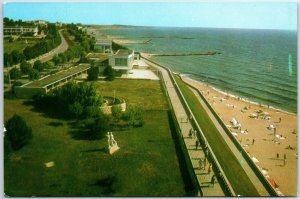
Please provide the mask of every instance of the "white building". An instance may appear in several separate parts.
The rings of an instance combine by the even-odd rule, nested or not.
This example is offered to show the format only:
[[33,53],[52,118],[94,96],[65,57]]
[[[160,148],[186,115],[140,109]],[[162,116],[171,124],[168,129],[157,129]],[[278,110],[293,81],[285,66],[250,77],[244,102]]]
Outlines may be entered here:
[[94,48],[99,50],[100,52],[107,53],[112,53],[112,41],[105,39],[100,39],[96,40],[95,46]]
[[111,65],[113,69],[118,70],[131,70],[133,66],[134,56],[134,51],[132,50],[128,50],[120,49],[114,54],[109,56],[109,65]]
[[36,27],[7,27],[3,29],[4,31],[4,35],[17,35],[27,33],[33,33],[34,36],[37,36],[38,34],[38,28]]

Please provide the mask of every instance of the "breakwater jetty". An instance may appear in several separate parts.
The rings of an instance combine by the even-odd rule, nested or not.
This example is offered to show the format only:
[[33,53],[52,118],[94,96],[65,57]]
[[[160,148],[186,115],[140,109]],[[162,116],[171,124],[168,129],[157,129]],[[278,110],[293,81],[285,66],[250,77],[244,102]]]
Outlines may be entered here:
[[199,53],[170,53],[154,54],[150,54],[148,55],[155,56],[188,56],[203,55],[217,55],[222,53],[218,52],[201,52]]

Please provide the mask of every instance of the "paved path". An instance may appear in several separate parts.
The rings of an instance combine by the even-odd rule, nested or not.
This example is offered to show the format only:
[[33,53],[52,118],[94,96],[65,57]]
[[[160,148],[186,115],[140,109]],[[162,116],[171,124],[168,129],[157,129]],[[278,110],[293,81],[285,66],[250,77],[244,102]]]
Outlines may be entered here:
[[[29,62],[32,64],[36,61],[39,60],[42,62],[45,62],[51,60],[54,56],[55,55],[64,52],[68,49],[68,44],[66,40],[62,34],[62,30],[59,31],[59,32],[61,39],[61,44],[57,47],[50,51],[46,53],[28,61]],[[4,72],[10,71],[11,69],[15,67],[19,68],[20,66],[20,64],[16,64],[8,68],[4,68]]]
[[61,43],[60,45],[49,52],[42,55],[29,61],[29,62],[33,64],[36,60],[40,60],[41,62],[45,62],[50,60],[54,57],[53,56],[58,54],[61,53],[65,52],[68,48],[68,44],[66,40],[62,34],[62,30],[59,31],[59,32],[61,39]]
[[168,94],[170,98],[177,119],[180,125],[183,139],[187,148],[188,154],[193,166],[199,184],[203,193],[203,196],[225,196],[224,192],[217,181],[213,184],[211,183],[211,179],[214,174],[213,171],[208,174],[208,168],[209,162],[207,162],[205,169],[199,169],[199,159],[205,157],[204,151],[200,147],[196,150],[195,148],[196,138],[189,137],[189,132],[192,126],[187,118],[189,118],[182,104],[173,84],[167,70],[164,69],[154,64],[144,60],[147,63],[159,69],[162,73],[164,83],[167,89]]
[[[196,90],[191,88],[191,89],[194,93],[205,110],[223,138],[224,139],[231,150],[237,158],[246,173],[253,184],[257,190],[260,196],[270,196],[270,195],[263,185],[260,180],[256,175],[247,162],[238,149],[234,144],[230,138],[217,120],[211,111],[200,96]],[[236,194],[240,194],[237,192],[236,190]]]

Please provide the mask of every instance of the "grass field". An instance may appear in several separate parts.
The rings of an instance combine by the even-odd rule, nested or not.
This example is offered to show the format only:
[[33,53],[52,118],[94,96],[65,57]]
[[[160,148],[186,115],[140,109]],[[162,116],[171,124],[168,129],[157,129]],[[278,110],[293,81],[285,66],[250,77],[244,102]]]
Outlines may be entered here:
[[8,39],[4,39],[3,46],[4,44],[4,51],[5,53],[9,53],[13,51],[14,50],[18,50],[16,51],[22,52],[27,46],[31,46],[38,42],[39,40],[30,39],[30,41],[28,38],[27,43],[27,45],[25,41],[26,40],[16,40],[12,42],[9,42]]
[[[35,110],[31,105],[24,105],[24,100],[16,99],[4,99],[4,117],[6,122],[14,113],[20,114],[33,129],[33,138],[30,143],[19,151],[12,153],[4,165],[4,186],[5,194],[9,196],[185,196],[187,192],[181,170],[182,166],[177,156],[169,119],[167,109],[167,103],[161,90],[159,81],[137,80],[116,80],[112,82],[96,82],[100,92],[106,95],[113,95],[112,91],[116,89],[116,96],[126,99],[129,106],[143,106],[146,110],[144,114],[145,124],[142,128],[130,128],[122,131],[114,132],[114,136],[121,149],[111,156],[104,151],[107,144],[107,138],[91,141],[72,138],[73,124],[81,121],[69,121],[48,116]],[[44,163],[54,161],[56,166],[46,169]]]
[[228,146],[218,131],[202,106],[192,91],[182,82],[177,75],[175,78],[192,111],[202,130],[217,158],[233,188],[236,194],[244,196],[258,196],[258,193],[254,186],[246,174],[241,165],[229,148]]

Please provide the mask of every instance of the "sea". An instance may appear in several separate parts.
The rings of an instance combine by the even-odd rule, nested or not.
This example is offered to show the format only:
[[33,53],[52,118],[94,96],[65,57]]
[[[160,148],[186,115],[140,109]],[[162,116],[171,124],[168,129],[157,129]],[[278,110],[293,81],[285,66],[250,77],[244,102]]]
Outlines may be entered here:
[[101,37],[109,36],[117,39],[132,40],[137,42],[130,44],[122,44],[125,46],[136,51],[154,54],[198,54],[210,52],[217,52],[213,55],[168,56],[152,56],[152,60],[168,67],[175,72],[185,75],[195,80],[206,83],[220,90],[246,99],[250,101],[280,109],[290,112],[297,113],[297,32],[288,30],[227,29],[211,28],[154,27],[122,27],[97,31],[97,36]]

